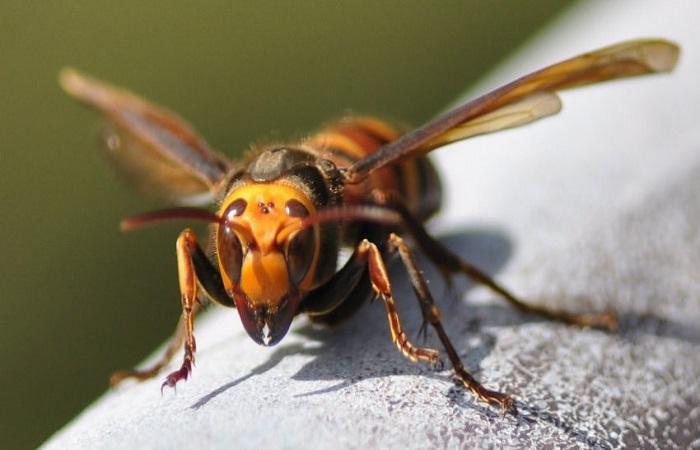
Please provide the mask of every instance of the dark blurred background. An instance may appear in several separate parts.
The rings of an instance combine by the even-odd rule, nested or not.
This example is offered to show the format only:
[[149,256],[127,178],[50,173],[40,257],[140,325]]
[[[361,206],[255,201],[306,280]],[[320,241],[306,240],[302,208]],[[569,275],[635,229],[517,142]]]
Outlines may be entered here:
[[432,116],[572,3],[555,0],[520,2],[462,0],[452,2],[384,1],[367,8],[362,2],[208,2],[204,4],[159,2],[35,2],[5,1],[0,8],[0,228],[4,244],[0,260],[0,448],[36,447],[103,392],[112,370],[134,366],[170,334],[180,311],[173,243],[182,225],[174,224],[122,236],[117,225],[121,217],[158,206],[138,197],[116,180],[95,151],[99,126],[97,116],[72,102],[57,86],[56,73],[62,66],[71,65],[142,94],[180,113],[194,124],[213,146],[234,157],[253,141],[298,136],[349,110],[420,124]]

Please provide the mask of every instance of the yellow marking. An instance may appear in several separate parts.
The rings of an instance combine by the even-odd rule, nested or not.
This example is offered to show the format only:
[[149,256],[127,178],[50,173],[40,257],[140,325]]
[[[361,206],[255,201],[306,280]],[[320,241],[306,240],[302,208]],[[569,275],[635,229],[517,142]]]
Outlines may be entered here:
[[[312,215],[316,210],[314,204],[303,191],[284,181],[271,183],[251,183],[240,187],[229,193],[224,200],[218,212],[222,217],[229,205],[237,199],[244,199],[248,205],[240,216],[226,218],[232,225],[247,252],[242,262],[240,287],[254,305],[277,306],[290,289],[284,252],[286,244],[294,235],[294,229],[300,222],[300,218],[290,218],[285,211],[286,202],[291,199],[298,200]],[[314,253],[311,266],[306,276],[300,284],[299,289],[303,291],[311,289],[319,255],[320,239],[318,226],[315,226],[315,240]],[[224,275],[224,283],[227,290],[231,290],[232,282]]]
[[266,254],[262,254],[259,252],[249,252],[243,260],[240,286],[254,305],[259,306],[265,305],[270,306],[276,306],[290,289],[285,260],[283,254],[279,252],[274,252]]

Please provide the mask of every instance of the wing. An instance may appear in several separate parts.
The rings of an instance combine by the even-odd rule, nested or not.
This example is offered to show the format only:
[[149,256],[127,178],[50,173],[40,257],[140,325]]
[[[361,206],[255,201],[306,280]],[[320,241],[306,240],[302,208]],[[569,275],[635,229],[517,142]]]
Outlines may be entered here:
[[212,200],[219,183],[233,166],[229,160],[212,149],[208,145],[189,124],[175,114],[157,106],[127,91],[112,86],[68,68],[61,71],[59,81],[64,90],[78,100],[98,110],[104,115],[107,125],[102,135],[107,157],[120,172],[141,192],[159,198],[185,204],[201,203]]
[[558,113],[561,109],[561,101],[556,94],[549,92],[536,92],[516,101],[508,104],[491,112],[459,124],[436,136],[421,146],[421,150],[426,152],[453,142],[475,136],[527,124],[541,118]]
[[522,125],[558,112],[560,106],[555,91],[591,84],[613,79],[672,70],[677,62],[680,48],[674,43],[659,39],[639,39],[625,42],[580,55],[529,74],[464,104],[405,135],[352,165],[345,174],[349,183],[359,182],[373,171],[404,158],[411,158],[451,142],[486,133]]

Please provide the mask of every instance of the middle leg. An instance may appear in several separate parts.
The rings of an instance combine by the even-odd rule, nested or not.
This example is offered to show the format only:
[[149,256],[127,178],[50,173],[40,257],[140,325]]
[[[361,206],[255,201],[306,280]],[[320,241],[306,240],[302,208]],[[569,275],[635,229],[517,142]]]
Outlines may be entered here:
[[377,296],[382,299],[385,307],[392,340],[402,354],[413,362],[424,361],[434,365],[440,365],[439,351],[429,348],[417,347],[411,343],[403,330],[397,310],[395,305],[391,286],[382,256],[375,244],[365,239],[359,245],[356,253],[358,258],[365,261],[367,265],[372,288]]
[[154,377],[169,363],[183,345],[185,350],[185,355],[181,368],[168,376],[163,386],[174,386],[179,380],[187,378],[192,368],[196,346],[193,331],[193,321],[198,311],[202,309],[198,296],[198,287],[202,288],[209,298],[224,306],[235,307],[233,300],[228,296],[223,285],[220,275],[199,245],[196,236],[192,230],[186,228],[178,237],[176,247],[178,262],[178,274],[181,294],[182,312],[174,333],[166,350],[159,360],[150,367],[143,369],[122,370],[114,373],[109,380],[112,387],[126,379],[134,379],[141,381]]
[[178,276],[181,295],[182,313],[181,319],[184,345],[184,357],[180,368],[167,376],[162,386],[174,387],[178,381],[187,379],[192,370],[195,359],[196,343],[193,328],[194,315],[199,306],[198,291],[200,285],[210,298],[223,305],[231,307],[235,305],[233,301],[226,293],[219,273],[211,264],[199,245],[195,233],[190,229],[184,229],[177,240],[176,247],[178,266]]

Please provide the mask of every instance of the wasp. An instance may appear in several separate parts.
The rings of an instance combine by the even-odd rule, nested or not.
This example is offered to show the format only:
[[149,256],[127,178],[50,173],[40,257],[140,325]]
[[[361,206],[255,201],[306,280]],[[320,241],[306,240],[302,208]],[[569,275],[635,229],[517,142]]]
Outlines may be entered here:
[[[182,311],[174,336],[161,359],[149,369],[117,371],[111,378],[112,385],[128,378],[143,380],[157,375],[183,346],[185,356],[179,369],[166,376],[163,386],[173,387],[190,374],[195,360],[194,318],[208,299],[237,310],[244,328],[255,343],[272,347],[285,336],[295,316],[306,314],[314,322],[331,326],[352,315],[368,298],[378,298],[383,303],[393,344],[411,361],[440,365],[440,354],[437,349],[418,346],[409,340],[397,311],[385,262],[392,253],[398,253],[420,305],[423,319],[422,331],[432,326],[451,364],[457,380],[479,400],[501,407],[504,412],[516,412],[513,396],[487,388],[468,373],[442,324],[439,310],[405,236],[447,277],[462,274],[489,288],[519,310],[569,324],[615,330],[617,322],[614,312],[573,313],[527,303],[430,235],[424,224],[441,206],[441,189],[438,174],[426,154],[450,143],[491,132],[524,125],[559,112],[561,103],[556,91],[620,78],[673,70],[679,55],[678,45],[662,39],[637,39],[592,51],[533,72],[443,114],[408,133],[398,127],[376,118],[356,116],[343,118],[295,142],[262,146],[240,161],[232,161],[210,147],[188,123],[175,114],[136,95],[70,69],[61,71],[59,81],[67,93],[102,113],[107,125],[102,136],[109,159],[138,188],[177,206],[126,218],[121,225],[126,231],[173,218],[211,223],[210,244],[203,247],[193,229],[184,229],[175,242]],[[345,262],[338,257],[345,248],[352,254]],[[215,211],[201,206],[216,203]]]

